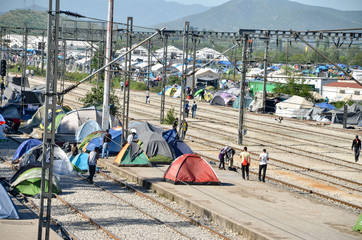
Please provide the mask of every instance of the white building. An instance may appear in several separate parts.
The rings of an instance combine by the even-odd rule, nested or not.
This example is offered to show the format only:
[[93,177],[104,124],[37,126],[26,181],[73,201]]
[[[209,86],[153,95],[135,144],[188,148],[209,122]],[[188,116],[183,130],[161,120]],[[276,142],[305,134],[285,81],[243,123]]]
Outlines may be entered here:
[[323,95],[328,97],[331,100],[338,101],[347,100],[351,100],[358,101],[362,100],[362,86],[361,86],[357,83],[353,81],[345,81],[341,82],[332,82],[327,84],[323,86]]

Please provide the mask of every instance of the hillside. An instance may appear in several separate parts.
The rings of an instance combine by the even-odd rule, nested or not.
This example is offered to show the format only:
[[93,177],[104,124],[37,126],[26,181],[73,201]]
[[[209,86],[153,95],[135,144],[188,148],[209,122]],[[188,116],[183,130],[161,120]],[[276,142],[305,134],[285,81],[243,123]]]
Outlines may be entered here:
[[[163,22],[172,21],[191,14],[196,14],[209,9],[208,7],[199,4],[187,5],[181,4],[174,2],[167,2],[163,0],[116,0],[114,4],[114,21],[125,23],[128,16],[133,17],[135,25],[146,26],[151,26]],[[61,0],[60,10],[76,12],[88,17],[91,17],[106,20],[108,11],[108,1],[100,0],[96,0],[88,1],[84,0],[80,1],[68,0]],[[37,10],[41,8],[47,9],[49,0],[40,0],[36,9],[32,6],[27,7],[27,9],[32,9]],[[37,18],[33,18],[33,21],[37,21]],[[21,19],[21,15],[16,17]],[[89,19],[80,19],[84,21]],[[37,24],[28,22],[28,24]],[[16,22],[20,22],[16,18]],[[5,13],[1,16],[7,15]],[[10,20],[6,22],[12,22]]]
[[214,7],[202,13],[187,16],[175,21],[159,24],[158,27],[163,26],[173,29],[182,29],[185,21],[189,21],[191,26],[196,27],[200,30],[205,29],[219,31],[236,31],[241,28],[242,29],[254,28],[259,29],[307,30],[330,29],[353,28],[362,27],[362,11],[341,11],[330,8],[311,6],[285,0],[233,0],[216,7]]
[[48,15],[46,12],[42,12],[30,10],[13,10],[11,11],[6,13],[2,15],[0,15],[0,25],[2,26],[15,27],[26,27],[24,26],[31,28],[43,28],[43,29],[47,27],[47,23]]

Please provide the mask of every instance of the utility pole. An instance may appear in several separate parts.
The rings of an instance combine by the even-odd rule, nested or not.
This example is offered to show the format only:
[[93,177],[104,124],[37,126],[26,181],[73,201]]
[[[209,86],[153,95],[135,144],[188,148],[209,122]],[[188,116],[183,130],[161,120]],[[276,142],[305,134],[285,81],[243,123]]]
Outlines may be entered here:
[[[67,58],[66,49],[66,45],[67,47],[66,41],[67,40],[63,39],[63,58],[64,56],[63,60],[62,71],[61,77],[62,75],[61,82],[61,92],[64,91],[65,87],[65,82],[66,66],[66,56]],[[60,99],[61,106],[63,106],[64,100],[64,95],[62,95],[61,94]]]
[[42,36],[41,51],[41,74],[43,74],[44,68],[44,54],[45,44],[44,39],[45,35],[45,31],[42,32]]
[[287,40],[286,49],[286,74],[288,77],[288,58],[289,44],[289,40]]
[[25,26],[23,36],[23,49],[22,62],[23,66],[22,69],[21,88],[21,92],[20,111],[20,115],[23,116],[23,103],[24,105],[23,98],[23,93],[25,86],[24,86],[26,82],[26,77],[27,59],[27,50],[28,34],[28,30]]
[[246,58],[247,52],[248,37],[249,38],[247,34],[243,34],[243,43],[242,62],[242,66],[241,79],[240,90],[239,109],[239,115],[238,134],[238,139],[237,144],[240,145],[243,143],[243,136],[245,131],[244,126],[244,103],[245,89],[246,71],[246,64],[247,56]]
[[147,89],[149,89],[150,83],[150,74],[151,58],[151,40],[149,40],[147,41],[148,47],[148,53],[147,64],[148,62],[147,69]]
[[179,132],[181,132],[182,128],[182,124],[185,118],[185,100],[186,98],[185,93],[187,77],[186,70],[188,69],[186,68],[188,55],[188,47],[189,27],[189,22],[185,22],[184,25],[183,47],[183,53],[182,72],[181,87],[180,106],[179,128]]
[[[45,105],[44,116],[48,116],[49,110],[51,111],[51,116],[52,120],[50,134],[48,130],[49,121],[47,117],[44,120],[43,146],[42,159],[42,170],[39,219],[38,230],[38,240],[42,239],[43,223],[46,227],[45,239],[49,239],[50,222],[51,214],[51,204],[53,180],[53,166],[54,158],[55,136],[56,99],[57,84],[58,62],[59,27],[60,0],[55,0],[55,11],[53,8],[53,1],[49,0],[48,23],[48,28],[47,41],[48,45],[47,52],[46,86],[45,99]],[[46,179],[48,182],[48,189],[45,188]],[[44,220],[44,210],[46,210],[46,216]],[[46,159],[48,155],[50,159]],[[44,202],[46,199],[46,207]]]
[[128,16],[127,21],[127,38],[126,49],[127,53],[125,58],[125,62],[124,69],[125,67],[124,89],[123,110],[122,132],[123,137],[122,140],[126,140],[126,131],[128,128],[129,106],[130,83],[131,77],[131,52],[133,51],[129,51],[132,47],[132,40],[133,22],[133,18]]
[[264,62],[264,74],[263,91],[263,111],[265,114],[266,110],[266,99],[267,93],[266,89],[267,77],[267,72],[268,58],[269,42],[269,38],[266,38],[265,41],[265,45]]
[[[193,33],[193,39],[192,37],[193,43],[193,72],[195,72],[196,68],[196,52],[197,40],[198,40],[196,36]],[[192,95],[195,91],[196,87],[196,77],[194,73],[192,76]]]
[[[104,87],[103,104],[102,125],[102,129],[104,130],[108,129],[109,125],[110,105],[110,85],[111,67],[110,65],[106,67],[105,72]],[[106,50],[106,54],[105,65],[106,65],[111,61],[112,45],[112,38],[113,20],[113,16],[114,0],[108,0],[108,16],[107,29]]]
[[165,104],[165,89],[167,74],[166,75],[167,67],[167,56],[168,38],[168,34],[163,33],[162,37],[163,43],[163,74],[161,84],[161,104],[160,119],[160,123],[162,124],[164,120]]

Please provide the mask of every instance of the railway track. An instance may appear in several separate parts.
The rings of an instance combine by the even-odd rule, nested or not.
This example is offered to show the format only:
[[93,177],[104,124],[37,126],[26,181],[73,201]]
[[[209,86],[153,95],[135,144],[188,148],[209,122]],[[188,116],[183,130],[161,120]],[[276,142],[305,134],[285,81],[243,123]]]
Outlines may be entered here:
[[[55,204],[57,207],[61,203],[69,208],[95,227],[108,237],[105,239],[115,239],[134,238],[138,235],[130,231],[128,235],[114,227],[109,227],[109,221],[99,217],[100,213],[111,211],[105,209],[101,209],[93,213],[89,207],[83,205],[91,205],[93,201],[88,201],[96,198],[102,200],[107,199],[105,206],[107,203],[111,206],[118,204],[121,206],[121,211],[116,208],[111,210],[114,215],[118,212],[122,212],[126,208],[128,213],[117,220],[121,221],[127,217],[135,219],[135,222],[140,221],[141,224],[132,223],[137,226],[137,232],[149,232],[151,226],[158,226],[158,230],[163,233],[158,237],[166,239],[172,237],[178,239],[230,239],[230,238],[198,221],[172,208],[126,183],[119,180],[101,171],[96,182],[90,187],[85,186],[86,179],[81,175],[63,179],[62,188],[66,189],[59,195],[55,194],[56,200]],[[88,200],[79,202],[70,195],[78,193],[84,198]],[[77,181],[73,178],[81,178],[77,182],[75,190],[70,182]],[[17,168],[5,159],[1,159],[15,170]],[[127,220],[122,228],[128,228],[127,225],[132,225]],[[34,201],[35,208],[39,204],[38,201]],[[147,236],[148,239],[159,239],[154,237]],[[64,181],[68,182],[65,188]],[[71,232],[69,235],[75,236]],[[141,220],[136,218],[145,218]]]

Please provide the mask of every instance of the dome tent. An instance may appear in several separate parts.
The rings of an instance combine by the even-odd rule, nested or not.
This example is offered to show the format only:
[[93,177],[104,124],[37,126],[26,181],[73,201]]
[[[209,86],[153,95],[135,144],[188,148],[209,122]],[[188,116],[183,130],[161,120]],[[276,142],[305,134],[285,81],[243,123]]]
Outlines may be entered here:
[[39,145],[43,142],[37,139],[30,139],[25,141],[21,144],[20,144],[16,151],[12,160],[14,160],[18,159],[29,150],[34,147],[38,146]]
[[122,149],[117,156],[114,162],[115,165],[124,167],[135,166],[144,166],[146,167],[151,166],[151,162],[147,156],[143,151],[138,144],[132,142],[131,144],[127,143]]
[[208,163],[203,159],[199,156],[194,154],[184,154],[178,158],[174,161],[172,163],[166,171],[162,180],[170,182],[174,184],[200,184],[219,185],[220,182],[214,171]]
[[[73,168],[67,157],[66,153],[58,146],[54,146],[54,157],[53,168],[54,174],[61,175],[68,175],[72,173],[73,172]],[[38,162],[42,162],[43,145],[39,145],[31,149],[25,154],[20,158],[20,167],[23,167],[31,163]],[[50,150],[49,148],[47,149],[46,158],[47,162],[51,161],[50,160]]]
[[80,126],[77,130],[75,136],[75,141],[77,142],[81,142],[90,134],[97,131],[101,131],[102,129],[100,125],[95,121],[91,120],[89,120]]

